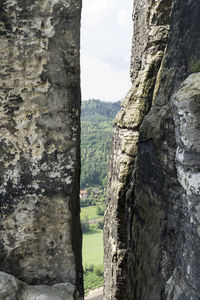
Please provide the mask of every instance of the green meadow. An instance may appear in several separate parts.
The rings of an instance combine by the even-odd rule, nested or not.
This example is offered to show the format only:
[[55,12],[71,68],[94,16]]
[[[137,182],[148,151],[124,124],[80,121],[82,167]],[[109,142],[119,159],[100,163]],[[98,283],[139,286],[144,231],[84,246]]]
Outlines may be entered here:
[[83,234],[83,267],[91,265],[91,264],[96,265],[102,265],[103,263],[103,231],[98,229],[87,233]]
[[89,291],[99,287],[103,286],[103,230],[94,229],[93,230],[87,233],[83,234],[83,257],[84,279],[84,286],[85,292],[86,296]]
[[[97,206],[92,206],[88,207],[85,207],[81,208],[81,220],[84,220],[86,216],[88,219],[88,221],[96,220],[100,221],[98,220],[103,220],[104,218],[104,217],[97,214]],[[99,206],[102,208],[103,208],[103,206]]]
[[81,220],[82,220],[86,217],[88,217],[88,220],[92,220],[99,219],[99,216],[97,214],[97,207],[95,206],[91,206],[89,207],[85,207],[81,208]]
[[[103,286],[103,230],[96,229],[94,224],[90,226],[91,230],[83,234],[83,245],[82,254],[83,258],[84,278],[84,287],[86,296],[90,290]],[[96,212],[97,210],[95,206],[90,207],[86,207],[81,209],[81,217],[82,221],[85,217],[88,217],[88,220],[103,219],[103,217],[98,216]]]

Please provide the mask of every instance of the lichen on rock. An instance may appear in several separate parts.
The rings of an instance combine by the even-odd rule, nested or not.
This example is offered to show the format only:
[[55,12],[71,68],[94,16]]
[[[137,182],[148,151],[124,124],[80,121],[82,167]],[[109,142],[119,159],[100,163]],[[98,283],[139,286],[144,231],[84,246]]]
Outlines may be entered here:
[[5,0],[1,2],[0,15],[0,42],[1,46],[0,69],[1,88],[0,93],[0,183],[0,215],[1,219],[0,236],[0,270],[10,273],[30,284],[54,284],[67,281],[76,284],[81,294],[83,293],[82,282],[80,209],[79,200],[80,146],[80,78],[80,22],[81,0],[65,0],[31,1]]
[[[149,111],[152,105],[155,86],[159,87],[158,75],[164,55],[167,42],[171,9],[171,1],[161,1],[156,2],[134,1],[134,30],[131,69],[132,86],[122,102],[122,108],[115,118],[115,125],[108,179],[108,187],[107,208],[105,218],[104,237],[105,253],[104,251],[105,269],[105,295],[106,299],[126,299],[127,270],[127,255],[129,246],[129,242],[130,224],[127,218],[130,212],[129,204],[126,197],[131,184],[130,181],[137,157],[139,133],[139,129],[144,117]],[[165,15],[163,15],[163,6],[165,11]],[[113,251],[114,247],[117,251]]]
[[199,298],[200,286],[199,247],[200,243],[199,210],[199,189],[200,185],[199,162],[199,121],[200,117],[199,104],[199,72],[191,75],[190,62],[193,57],[197,57],[200,50],[200,42],[199,35],[200,21],[199,1],[181,0],[175,1],[134,1],[134,31],[131,68],[132,87],[122,103],[122,108],[116,117],[109,171],[107,207],[105,218],[105,231],[104,235],[105,249],[105,299],[152,300],[195,300]]

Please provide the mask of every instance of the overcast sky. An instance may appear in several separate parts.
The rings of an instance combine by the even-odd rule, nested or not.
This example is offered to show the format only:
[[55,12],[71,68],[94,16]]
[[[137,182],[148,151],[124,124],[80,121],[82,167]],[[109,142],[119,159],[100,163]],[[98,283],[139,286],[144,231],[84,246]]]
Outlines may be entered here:
[[130,87],[129,69],[130,63],[131,42],[132,34],[132,12],[133,0],[83,0],[81,39],[81,73],[82,99],[85,100],[91,98],[100,99],[106,101],[115,101],[120,100],[123,98]]

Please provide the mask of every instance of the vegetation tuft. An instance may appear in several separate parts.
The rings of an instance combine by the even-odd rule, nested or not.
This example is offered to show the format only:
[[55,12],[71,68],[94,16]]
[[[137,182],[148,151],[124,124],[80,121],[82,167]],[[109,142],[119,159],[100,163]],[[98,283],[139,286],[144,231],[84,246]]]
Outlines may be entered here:
[[190,69],[193,73],[200,72],[200,59],[196,58],[192,58],[190,64]]

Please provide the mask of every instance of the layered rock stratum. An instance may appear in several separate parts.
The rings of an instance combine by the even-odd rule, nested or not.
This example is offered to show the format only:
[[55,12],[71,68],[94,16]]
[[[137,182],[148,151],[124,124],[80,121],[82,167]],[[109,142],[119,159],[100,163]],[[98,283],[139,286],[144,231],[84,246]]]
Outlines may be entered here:
[[80,65],[79,60],[80,38],[80,22],[81,0],[38,0],[34,1],[2,0],[0,8],[0,80],[1,84],[0,93],[0,219],[0,270],[11,274],[29,284],[46,284],[50,285],[67,282],[76,286],[82,296],[83,293],[82,282],[80,209],[79,200],[80,144]]
[[200,177],[199,170],[199,153],[200,116],[199,101],[200,97],[198,65],[200,61],[199,53],[200,47],[200,18],[199,1],[180,0],[174,1],[144,1],[134,0],[134,32],[131,65],[132,86],[122,103],[122,108],[116,117],[115,121],[112,151],[109,170],[107,208],[105,219],[104,237],[105,253],[105,282],[104,287],[105,299],[164,300],[198,300],[200,292],[200,280],[199,251],[200,247],[199,224]]

